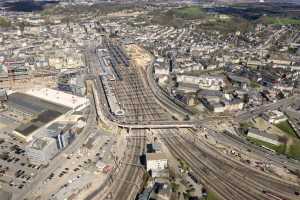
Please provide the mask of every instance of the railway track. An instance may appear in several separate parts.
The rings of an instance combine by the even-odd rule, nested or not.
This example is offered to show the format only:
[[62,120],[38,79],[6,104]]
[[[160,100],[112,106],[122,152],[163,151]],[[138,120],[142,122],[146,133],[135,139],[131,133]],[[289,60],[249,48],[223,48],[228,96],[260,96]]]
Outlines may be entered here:
[[112,87],[117,98],[119,103],[124,107],[122,107],[125,111],[125,116],[119,117],[121,121],[123,118],[127,118],[126,121],[129,122],[152,121],[165,120],[169,119],[166,114],[165,114],[155,100],[152,94],[148,92],[139,76],[138,75],[131,66],[120,70],[123,78],[122,81],[115,81],[111,82]]
[[[229,200],[257,200],[271,200],[275,198],[267,195],[262,191],[268,191],[272,190],[273,194],[280,196],[283,195],[288,200],[294,200],[298,198],[292,193],[300,188],[280,182],[278,180],[262,174],[233,162],[220,157],[218,154],[211,153],[212,149],[208,146],[204,146],[205,150],[201,148],[192,141],[183,136],[178,130],[173,129],[169,131],[175,136],[171,137],[163,137],[166,145],[174,156],[175,157],[187,162],[194,174],[211,190],[217,193],[222,199]],[[168,131],[160,131],[161,136]]]
[[140,190],[140,186],[143,181],[144,174],[144,170],[140,162],[140,156],[144,153],[146,142],[145,134],[145,130],[133,130],[132,136],[128,142],[128,150],[125,154],[124,159],[120,164],[119,169],[120,167],[118,174],[113,178],[113,182],[110,187],[110,191],[106,198],[106,199],[121,200],[129,200],[134,199]]

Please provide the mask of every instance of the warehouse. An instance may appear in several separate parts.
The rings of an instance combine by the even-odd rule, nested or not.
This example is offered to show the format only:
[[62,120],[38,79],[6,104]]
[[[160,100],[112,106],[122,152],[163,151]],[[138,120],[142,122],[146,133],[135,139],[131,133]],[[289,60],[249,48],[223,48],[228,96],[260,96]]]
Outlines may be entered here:
[[18,92],[16,92],[11,94],[8,97],[8,102],[7,100],[9,110],[16,114],[31,118],[43,112],[44,111],[49,110],[64,113],[71,109],[69,108],[52,103],[35,97],[24,93]]
[[33,96],[42,100],[50,102],[54,104],[64,106],[72,109],[77,111],[83,109],[89,105],[89,101],[85,97],[81,97],[70,94],[60,91],[52,89],[47,88],[44,88],[40,89],[32,89],[25,92],[27,94]]
[[90,104],[87,99],[82,97],[78,97],[58,91],[46,88],[38,90],[31,90],[24,93],[18,92],[13,93],[8,96],[8,103],[9,111],[17,115],[22,115],[24,118],[24,122],[19,125],[13,132],[16,136],[27,142],[31,141],[35,135],[39,133],[39,130],[43,127],[51,125],[56,119],[65,117],[77,111],[80,111],[85,108]]

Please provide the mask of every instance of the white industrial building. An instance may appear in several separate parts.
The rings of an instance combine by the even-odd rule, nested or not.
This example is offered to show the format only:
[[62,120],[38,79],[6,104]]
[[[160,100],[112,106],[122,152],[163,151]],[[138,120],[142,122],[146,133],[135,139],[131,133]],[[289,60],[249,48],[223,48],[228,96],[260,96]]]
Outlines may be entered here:
[[87,98],[83,97],[81,97],[70,94],[60,91],[48,88],[38,88],[36,89],[31,89],[25,92],[27,94],[41,99],[55,104],[65,106],[77,111],[83,109],[89,105],[89,101]]
[[[8,95],[8,105],[10,111],[20,115],[26,114],[26,120],[16,128],[13,132],[16,136],[20,138],[26,142],[29,142],[39,135],[40,132],[43,132],[43,128],[46,128],[57,121],[65,121],[73,116],[76,111],[80,111],[84,109],[89,106],[89,102],[87,98],[81,97],[76,96],[59,91],[47,88],[40,89],[33,89],[23,92],[15,92]],[[74,123],[80,122],[79,120],[75,120]]]
[[147,164],[146,162],[147,171],[150,171],[150,169],[152,173],[152,177],[156,177],[160,175],[158,174],[168,168],[168,160],[165,154],[163,153],[148,153],[146,154]]

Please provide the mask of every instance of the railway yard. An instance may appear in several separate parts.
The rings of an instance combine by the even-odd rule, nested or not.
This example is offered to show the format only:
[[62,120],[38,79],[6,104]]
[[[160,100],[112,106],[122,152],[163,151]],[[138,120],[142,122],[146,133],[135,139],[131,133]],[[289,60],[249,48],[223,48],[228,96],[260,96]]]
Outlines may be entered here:
[[146,87],[139,75],[138,71],[131,63],[129,66],[129,59],[121,48],[109,42],[104,42],[104,48],[109,54],[109,62],[107,59],[107,54],[97,54],[103,65],[100,70],[99,77],[102,86],[106,95],[108,104],[110,105],[110,110],[117,121],[128,124],[144,122],[144,123],[156,121],[166,121],[171,119],[159,105],[150,90]]
[[[199,182],[222,198],[230,200],[241,199],[249,200],[256,199],[258,200],[263,199],[269,200],[276,199],[284,199],[293,200],[299,198],[295,195],[300,187],[295,183],[285,181],[233,159],[227,156],[223,156],[212,146],[206,142],[198,139],[194,130],[186,128],[176,129],[161,129],[159,128],[152,131],[159,137],[161,141],[169,150],[172,156],[178,159],[185,161],[190,168],[191,172],[199,181]],[[115,59],[115,66],[106,70],[105,66],[101,68],[98,76],[100,80],[98,83],[103,84],[97,87],[103,87],[106,94],[106,102],[111,105],[112,101],[108,98],[114,97],[115,104],[122,112],[113,112],[114,108],[110,108],[110,114],[107,116],[112,116],[114,120],[120,124],[148,123],[169,121],[173,118],[163,109],[162,109],[151,92],[144,83],[140,74],[136,70],[134,65],[128,65],[122,60],[126,58],[130,62],[125,53],[120,53],[121,48],[112,47],[108,47],[110,44],[106,43],[110,53],[108,54]],[[129,129],[127,139],[127,149],[121,159],[117,161],[115,169],[111,175],[110,186],[96,195],[104,194],[102,199],[108,199],[125,200],[134,199],[141,190],[146,173],[142,166],[140,159],[145,152],[145,144],[147,136],[149,133],[148,129]],[[104,59],[99,63],[108,64],[104,57],[98,55],[99,60]],[[115,58],[119,54],[123,54],[122,59]]]
[[105,198],[110,198],[115,200],[122,199],[134,199],[140,191],[142,189],[141,186],[144,180],[145,172],[141,163],[141,156],[145,153],[146,135],[146,130],[134,130],[131,134],[131,136],[127,137],[127,151],[125,151],[123,160],[119,163],[117,174],[111,176],[113,181],[108,193]]
[[[259,172],[249,168],[228,158],[221,157],[213,148],[201,140],[194,141],[195,136],[193,131],[187,129],[183,130],[175,130],[168,130],[170,131],[162,130],[158,131],[158,133],[172,154],[177,158],[186,161],[191,168],[192,171],[199,180],[222,196],[223,199],[268,199],[275,199],[270,193],[284,199],[294,199],[295,197],[294,192],[300,187],[295,184],[282,184],[281,180],[275,179]],[[265,193],[261,191],[268,191],[269,193]]]

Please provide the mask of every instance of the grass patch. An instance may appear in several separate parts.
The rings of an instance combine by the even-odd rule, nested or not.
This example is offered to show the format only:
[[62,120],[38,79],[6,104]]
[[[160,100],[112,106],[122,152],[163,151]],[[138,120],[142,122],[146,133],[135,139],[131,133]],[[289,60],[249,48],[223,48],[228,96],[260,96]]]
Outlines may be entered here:
[[186,7],[180,8],[175,10],[175,14],[178,18],[179,17],[186,19],[195,19],[203,17],[205,12],[201,7],[197,6],[189,6],[191,7]]
[[275,125],[277,127],[283,131],[284,132],[291,136],[296,137],[296,133],[292,126],[289,124],[288,120],[281,122]]
[[263,23],[277,25],[300,25],[300,19],[298,19],[287,17],[275,17],[267,16],[262,18]]
[[208,192],[207,200],[218,200],[220,199],[216,196],[217,195],[212,192]]
[[250,83],[250,87],[255,88],[259,88],[262,86],[260,84],[254,81],[251,81]]
[[288,154],[288,156],[294,159],[300,160],[300,141],[298,140],[299,141],[294,141],[294,143],[290,146]]
[[5,17],[1,17],[0,15],[0,27],[10,27],[11,26],[11,22],[7,19]]
[[247,129],[254,126],[252,122],[248,121],[249,122],[242,122],[238,125],[240,125],[240,128]]
[[180,168],[184,170],[184,171],[188,171],[189,169],[189,165],[183,160],[178,159],[179,165],[180,163]]
[[279,145],[279,146],[266,142],[259,140],[253,138],[247,137],[248,140],[253,143],[259,146],[264,146],[273,150],[277,153],[280,154],[284,154],[286,150],[286,144]]
[[171,187],[173,192],[177,192],[179,188],[179,184],[175,183],[176,182],[171,182]]

